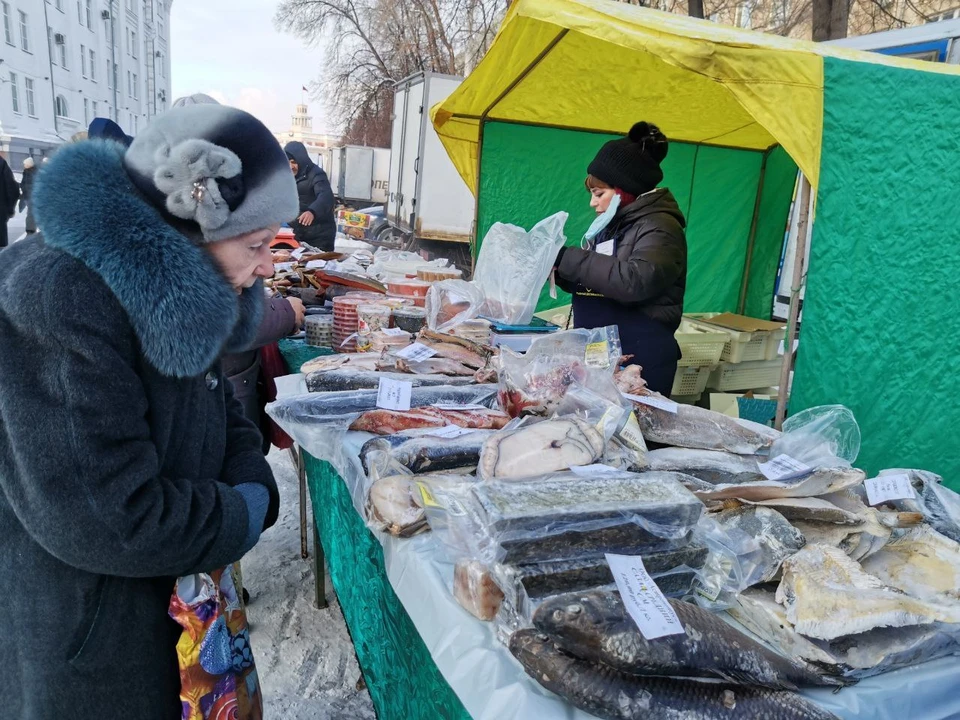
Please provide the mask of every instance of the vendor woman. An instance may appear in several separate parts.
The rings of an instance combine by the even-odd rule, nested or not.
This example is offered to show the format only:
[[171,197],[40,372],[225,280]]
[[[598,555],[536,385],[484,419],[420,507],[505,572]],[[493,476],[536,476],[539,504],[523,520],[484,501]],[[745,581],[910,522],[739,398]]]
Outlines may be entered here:
[[574,327],[587,329],[617,324],[624,354],[633,356],[631,363],[639,364],[649,387],[669,397],[681,352],[673,335],[680,324],[686,282],[687,258],[684,217],[670,190],[656,187],[664,179],[660,164],[668,152],[668,141],[656,125],[638,121],[626,137],[605,143],[589,166],[585,184],[597,216],[585,235],[584,248],[564,247],[555,261],[558,284],[573,295]]

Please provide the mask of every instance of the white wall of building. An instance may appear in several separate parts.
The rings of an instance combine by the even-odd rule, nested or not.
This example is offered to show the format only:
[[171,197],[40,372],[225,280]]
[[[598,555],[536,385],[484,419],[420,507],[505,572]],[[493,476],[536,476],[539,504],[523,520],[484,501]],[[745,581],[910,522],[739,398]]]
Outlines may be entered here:
[[[171,95],[169,16],[172,0],[0,0],[0,146],[16,171],[26,155],[43,156],[78,132],[84,131],[95,116],[115,119],[128,135],[135,135],[152,116],[170,107]],[[114,92],[110,62],[116,62],[117,88]]]

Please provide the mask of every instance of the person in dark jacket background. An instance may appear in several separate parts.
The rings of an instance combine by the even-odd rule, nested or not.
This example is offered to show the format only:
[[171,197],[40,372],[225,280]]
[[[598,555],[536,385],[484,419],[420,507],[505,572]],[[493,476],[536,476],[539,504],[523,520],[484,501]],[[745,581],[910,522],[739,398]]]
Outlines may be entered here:
[[6,247],[8,243],[8,222],[16,213],[18,203],[20,196],[20,188],[6,159],[0,153],[0,210],[3,214],[0,225],[0,248]]
[[88,139],[110,139],[120,143],[128,147],[134,139],[130,136],[125,134],[121,127],[114,121],[107,118],[97,117],[92,120],[88,128]]
[[586,182],[597,217],[585,236],[589,248],[564,247],[554,263],[559,286],[573,294],[574,327],[591,328],[618,325],[624,355],[633,355],[631,362],[640,365],[648,387],[669,397],[681,353],[674,336],[682,317],[687,267],[687,253],[684,216],[670,190],[657,187],[664,177],[660,164],[667,155],[668,141],[655,125],[641,121],[632,127],[627,137],[605,143],[589,166]]
[[[63,146],[38,175],[32,198],[41,232],[0,252],[0,595],[0,663],[7,681],[2,716],[24,720],[99,720],[120,717],[172,720],[181,718],[180,679],[176,647],[183,630],[167,613],[177,577],[216,570],[239,560],[278,518],[279,494],[256,427],[245,419],[217,360],[226,352],[249,346],[260,324],[264,295],[262,279],[273,274],[269,243],[283,221],[297,211],[296,189],[285,155],[269,130],[249,114],[229,107],[199,105],[158,115],[128,148],[114,141],[87,140]],[[56,293],[35,293],[37,276],[59,288]]]
[[27,235],[31,235],[37,231],[37,227],[33,212],[31,199],[34,180],[37,170],[35,164],[35,160],[31,157],[27,157],[23,163],[23,168],[22,177],[20,185],[21,195],[18,208],[21,212],[26,208],[25,230]]
[[333,251],[336,235],[336,222],[334,216],[334,197],[328,178],[324,171],[311,160],[302,142],[289,142],[284,149],[290,163],[290,167],[295,176],[300,205],[300,213],[290,224],[298,242],[305,242],[323,251]]

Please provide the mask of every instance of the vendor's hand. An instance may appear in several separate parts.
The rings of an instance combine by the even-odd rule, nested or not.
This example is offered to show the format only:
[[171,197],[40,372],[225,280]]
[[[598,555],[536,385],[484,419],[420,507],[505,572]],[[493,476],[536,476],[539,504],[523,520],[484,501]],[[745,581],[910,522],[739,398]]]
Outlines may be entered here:
[[304,303],[300,299],[293,297],[288,297],[287,300],[293,309],[295,314],[296,330],[299,330],[304,325],[305,311]]
[[302,213],[298,218],[298,222],[303,226],[307,227],[312,225],[314,221],[315,217],[313,213],[309,210]]

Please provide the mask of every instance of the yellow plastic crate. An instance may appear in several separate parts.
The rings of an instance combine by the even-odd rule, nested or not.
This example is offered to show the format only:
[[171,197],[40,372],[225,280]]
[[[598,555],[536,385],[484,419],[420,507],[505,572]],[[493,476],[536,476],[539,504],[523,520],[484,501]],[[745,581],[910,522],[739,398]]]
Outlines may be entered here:
[[723,333],[728,337],[719,360],[723,362],[734,363],[757,361],[772,361],[778,357],[780,342],[785,339],[786,330],[745,332],[720,327],[705,322],[721,313],[693,313],[684,315],[684,319],[696,327]]
[[688,367],[678,367],[675,377],[673,387],[671,393],[672,396],[695,396],[701,394],[704,390],[714,366],[702,367],[704,368]]
[[719,328],[713,328],[684,319],[674,335],[681,349],[682,357],[678,362],[678,368],[715,366],[721,360],[721,356],[729,339],[728,334]]

